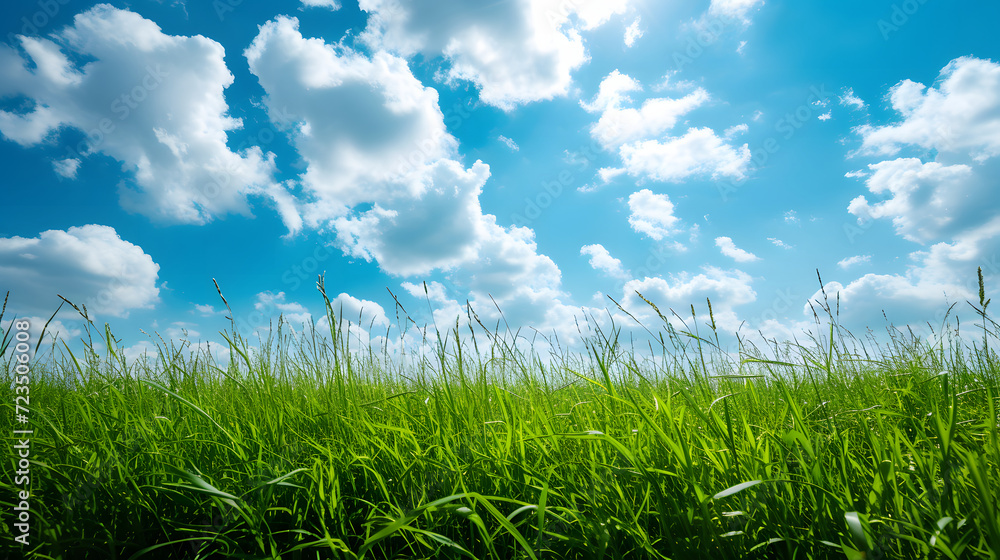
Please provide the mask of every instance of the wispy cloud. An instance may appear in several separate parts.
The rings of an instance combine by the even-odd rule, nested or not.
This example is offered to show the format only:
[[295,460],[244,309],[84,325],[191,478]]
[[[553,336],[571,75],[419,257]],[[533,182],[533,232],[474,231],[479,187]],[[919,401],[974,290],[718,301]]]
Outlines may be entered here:
[[774,245],[780,248],[787,249],[792,249],[794,246],[789,245],[780,239],[771,237],[766,238]]
[[737,262],[753,262],[759,260],[758,256],[737,247],[731,238],[723,236],[715,238],[715,244],[719,247],[722,254],[733,259]]
[[853,88],[849,88],[839,97],[839,101],[842,106],[850,107],[856,110],[861,110],[866,107],[866,103],[859,97],[855,94]]
[[837,263],[839,267],[845,270],[854,266],[867,263],[871,261],[871,255],[859,255],[846,258],[842,260]]
[[624,42],[627,47],[631,48],[638,39],[642,37],[644,32],[640,28],[640,18],[637,17],[625,30],[624,38]]
[[499,135],[497,140],[504,144],[512,151],[516,152],[520,149],[518,145],[515,141],[510,138],[503,135]]

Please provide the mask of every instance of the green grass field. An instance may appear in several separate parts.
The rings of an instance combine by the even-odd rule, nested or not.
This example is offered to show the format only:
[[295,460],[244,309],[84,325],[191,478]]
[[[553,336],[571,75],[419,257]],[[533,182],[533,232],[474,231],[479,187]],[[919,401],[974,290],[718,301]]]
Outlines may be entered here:
[[998,385],[997,330],[982,296],[975,306],[982,321],[933,346],[896,330],[884,346],[852,337],[836,324],[836,312],[821,319],[824,335],[806,343],[760,349],[743,343],[738,357],[716,349],[711,317],[697,317],[703,336],[647,325],[661,342],[651,356],[635,351],[611,328],[588,338],[586,351],[548,355],[511,346],[512,335],[456,329],[434,341],[435,352],[399,367],[377,349],[348,348],[343,321],[331,320],[331,331],[294,336],[280,322],[266,341],[251,341],[227,330],[232,360],[224,367],[180,343],[164,342],[154,363],[127,363],[109,328],[87,325],[91,345],[83,354],[61,344],[48,362],[33,364],[31,381],[31,541],[25,548],[15,542],[15,373],[7,348],[1,425],[8,442],[2,476],[3,550],[7,557],[62,558],[608,558],[996,558],[1000,547],[1000,439],[997,420]]

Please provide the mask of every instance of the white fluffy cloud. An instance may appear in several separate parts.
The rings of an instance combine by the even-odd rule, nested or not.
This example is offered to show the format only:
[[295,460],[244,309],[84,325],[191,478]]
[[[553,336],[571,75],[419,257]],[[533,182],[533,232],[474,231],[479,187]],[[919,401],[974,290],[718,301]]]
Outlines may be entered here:
[[[831,307],[839,294],[840,322],[850,329],[870,326],[873,315],[884,310],[889,320],[896,325],[911,325],[922,327],[930,318],[941,317],[950,304],[970,299],[974,293],[960,283],[947,281],[943,282],[926,274],[924,269],[914,267],[903,274],[867,274],[846,284],[834,281],[824,285]],[[823,294],[818,290],[810,299],[815,302],[823,302]],[[803,309],[803,315],[812,317],[812,310],[807,304]],[[819,307],[814,308],[821,313]],[[935,330],[940,325],[934,325]]]
[[657,277],[632,280],[626,283],[622,301],[623,306],[638,317],[655,320],[655,312],[637,296],[637,291],[656,306],[677,327],[680,323],[668,310],[674,310],[682,317],[690,317],[690,305],[701,307],[707,298],[711,300],[716,323],[722,331],[732,333],[741,326],[735,308],[756,301],[756,293],[751,286],[753,278],[739,270],[725,270],[713,267],[704,267],[702,272],[695,275],[685,272],[665,278]]
[[333,222],[340,245],[348,253],[370,261],[375,260],[385,272],[404,276],[428,273],[435,269],[449,269],[475,258],[488,226],[484,223],[478,197],[489,174],[489,167],[479,161],[469,170],[463,170],[461,165],[451,160],[440,160],[428,172],[426,190],[417,197],[388,203],[384,208],[378,201],[374,207],[355,216],[336,218]]
[[677,232],[678,228],[679,218],[674,215],[674,205],[666,194],[656,194],[648,189],[642,189],[629,196],[629,206],[630,210],[629,223],[636,232],[644,234],[657,241],[661,240]]
[[596,28],[627,9],[628,1],[585,0],[572,2],[560,0],[525,0],[489,3],[485,5],[453,0],[423,4],[417,10],[412,2],[397,0],[361,0],[360,8],[370,13],[367,27],[362,37],[372,48],[389,50],[407,57],[419,53],[429,58],[443,56],[447,63],[442,72],[448,81],[467,80],[477,84],[483,102],[508,110],[517,105],[566,95],[572,81],[572,73],[588,60],[581,32]]
[[723,236],[715,239],[716,246],[719,247],[722,254],[733,259],[737,262],[753,262],[759,260],[758,256],[737,247],[731,238]]
[[64,230],[47,230],[32,238],[12,237],[0,239],[0,285],[11,292],[11,308],[23,314],[49,316],[61,302],[57,295],[62,295],[78,306],[86,305],[92,317],[106,315],[127,317],[130,310],[152,308],[159,300],[157,282],[159,267],[140,247],[121,239],[112,227],[98,225],[87,225]]
[[372,301],[360,299],[345,293],[341,293],[330,301],[335,314],[344,319],[367,328],[368,326],[384,328],[390,324],[384,309],[378,304]]
[[691,128],[683,136],[662,140],[649,140],[623,146],[619,151],[623,162],[630,175],[647,177],[656,181],[679,182],[694,176],[701,176],[716,179],[723,177],[734,179],[745,178],[751,157],[750,150],[746,144],[738,148],[727,143],[709,128]]
[[682,117],[710,100],[710,94],[700,87],[681,98],[648,98],[636,109],[629,93],[643,90],[640,83],[616,69],[603,79],[594,100],[580,103],[586,111],[600,114],[599,119],[590,128],[591,136],[609,151],[616,151],[620,157],[625,171],[631,176],[667,182],[679,182],[692,177],[701,177],[742,179],[746,175],[751,155],[747,144],[738,147],[729,143],[730,135],[744,129],[738,125],[727,130],[726,137],[720,137],[713,129],[692,127],[679,137],[670,133]]
[[[872,220],[890,219],[898,235],[921,246],[910,254],[906,270],[896,274],[868,274],[850,282],[836,286],[845,305],[886,309],[890,319],[898,323],[915,322],[918,327],[930,316],[943,314],[948,304],[976,298],[976,268],[982,267],[989,282],[1000,274],[996,257],[1000,250],[1000,200],[995,196],[1000,170],[1000,104],[1000,65],[991,61],[966,57],[953,60],[943,69],[937,86],[930,88],[905,79],[890,90],[889,99],[902,118],[899,122],[877,127],[863,126],[856,129],[862,138],[861,154],[895,154],[907,147],[934,153],[933,162],[905,156],[868,165],[870,172],[854,174],[866,178],[866,188],[878,201],[870,202],[865,194],[854,198],[847,209],[857,217],[858,223],[847,228],[852,238],[864,233]],[[849,258],[842,266],[854,263]]]
[[344,215],[356,204],[419,196],[425,186],[420,183],[424,165],[454,155],[457,143],[446,130],[436,90],[424,86],[412,75],[405,60],[380,51],[369,58],[346,47],[326,44],[322,39],[306,38],[300,34],[296,18],[280,17],[266,23],[245,53],[251,69],[267,92],[266,105],[273,121],[289,133],[298,152],[309,166],[300,180],[310,200],[303,210],[306,223],[314,227],[323,220]]
[[[127,209],[170,222],[203,223],[222,213],[250,213],[245,197],[269,185],[274,171],[273,156],[253,147],[234,154],[227,146],[227,132],[241,128],[241,120],[230,117],[223,92],[234,80],[225,64],[223,46],[202,36],[185,37],[164,34],[156,24],[135,13],[100,4],[74,17],[74,24],[46,38],[19,37],[28,61],[10,46],[0,44],[0,96],[24,95],[35,105],[27,113],[0,111],[0,134],[24,146],[38,145],[64,128],[76,128],[88,138],[69,148],[63,161],[103,154],[118,160],[133,176],[119,188],[122,205]],[[67,164],[55,169],[65,176],[72,176],[76,169]],[[90,59],[80,66],[74,60]]]
[[[280,17],[265,24],[244,54],[267,94],[265,102],[273,119],[281,113],[285,129],[308,167],[299,179],[303,194],[292,210],[303,214],[302,226],[335,230],[338,245],[347,254],[375,262],[388,274],[406,277],[425,276],[442,270],[453,287],[469,298],[485,319],[493,316],[495,299],[512,323],[541,326],[562,322],[566,314],[560,271],[552,260],[538,253],[532,229],[502,226],[481,208],[479,196],[490,175],[489,166],[477,161],[467,168],[458,161],[457,142],[446,130],[436,90],[425,87],[414,77],[404,59],[378,50],[368,57],[341,45],[303,37],[294,18]],[[455,299],[443,299],[439,303],[453,312],[460,309]]]
[[606,248],[599,244],[592,244],[581,247],[580,255],[589,256],[589,264],[595,270],[601,271],[611,277],[621,279],[628,279],[630,276],[623,268],[620,260],[612,256]]
[[951,60],[941,71],[938,86],[930,87],[908,80],[901,81],[890,90],[889,98],[893,107],[904,119],[899,123],[876,127],[866,125],[857,129],[863,138],[862,150],[869,153],[891,155],[898,153],[901,147],[908,144],[931,150],[948,152],[967,151],[977,162],[1000,154],[1000,65],[992,61],[968,57]]
[[961,164],[948,166],[935,162],[924,163],[915,158],[903,158],[870,165],[872,174],[865,182],[870,192],[885,199],[872,205],[863,194],[852,200],[847,210],[863,221],[867,219],[891,218],[897,233],[909,241],[925,243],[947,238],[967,228],[969,224],[981,222],[993,212],[997,205],[984,205],[984,200],[989,200],[996,187],[995,181],[985,181],[976,175],[970,166]]
[[627,94],[631,91],[642,91],[642,86],[636,80],[615,70],[601,81],[597,95],[591,103],[581,102],[581,106],[589,112],[600,113],[600,118],[591,128],[591,135],[607,149],[613,149],[634,141],[657,136],[673,128],[681,117],[707,102],[710,98],[706,90],[699,88],[682,98],[653,98],[645,100],[639,109],[622,106],[633,102]]

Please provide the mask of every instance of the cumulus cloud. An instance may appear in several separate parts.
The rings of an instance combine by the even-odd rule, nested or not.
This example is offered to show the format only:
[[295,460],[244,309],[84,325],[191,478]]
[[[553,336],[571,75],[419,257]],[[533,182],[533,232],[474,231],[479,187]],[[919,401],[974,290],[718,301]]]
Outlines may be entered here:
[[47,230],[32,238],[14,237],[0,238],[0,285],[11,292],[11,307],[22,314],[49,316],[61,302],[56,294],[62,295],[77,305],[86,305],[92,316],[112,315],[126,318],[132,309],[152,309],[159,300],[158,276],[159,266],[138,246],[121,239],[113,227],[98,225],[86,225],[62,230]]
[[985,164],[968,163],[945,166],[935,162],[924,163],[907,157],[871,165],[874,172],[868,180],[869,189],[887,195],[883,201],[871,204],[862,195],[852,201],[848,210],[858,216],[859,225],[846,228],[848,235],[856,235],[872,219],[891,219],[897,235],[922,246],[909,254],[909,263],[902,273],[881,275],[868,274],[843,286],[844,295],[864,306],[878,298],[883,299],[882,308],[891,310],[893,321],[921,320],[918,311],[930,316],[943,310],[947,304],[974,298],[977,289],[975,270],[982,266],[988,278],[995,278],[1000,272],[995,256],[1000,253],[1000,204],[992,194],[997,187],[996,178],[1000,172],[1000,160],[995,159]]
[[[129,11],[101,4],[75,16],[72,25],[45,38],[19,37],[27,59],[11,46],[0,44],[0,75],[4,76],[0,97],[25,96],[34,106],[26,112],[0,111],[0,133],[25,147],[41,144],[64,128],[74,128],[88,137],[69,149],[62,162],[104,154],[119,161],[132,176],[118,188],[122,205],[127,209],[161,220],[199,224],[225,213],[249,214],[246,197],[270,184],[275,169],[272,156],[253,146],[237,153],[227,148],[227,132],[241,128],[241,120],[229,116],[223,92],[234,80],[225,63],[221,44],[201,36],[167,36],[155,23]],[[73,164],[65,163],[56,172],[71,174]]]
[[866,185],[870,192],[885,200],[872,204],[863,194],[850,201],[848,211],[862,220],[870,219],[891,218],[897,233],[906,239],[919,243],[925,243],[949,237],[973,223],[980,223],[993,215],[996,205],[984,205],[983,201],[989,198],[997,186],[994,182],[977,177],[969,165],[945,165],[935,162],[924,163],[915,158],[901,158],[869,165],[872,174],[867,180]]
[[427,190],[418,197],[390,202],[385,206],[377,201],[373,208],[354,216],[337,218],[332,222],[336,230],[339,244],[347,253],[370,261],[375,260],[385,272],[404,276],[428,273],[435,269],[450,269],[475,258],[489,226],[484,222],[479,200],[482,187],[489,175],[489,167],[478,161],[469,171],[453,160],[441,160],[434,165],[427,177]]
[[767,240],[772,242],[772,244],[780,248],[785,249],[791,249],[794,247],[784,242],[780,239],[776,238],[768,237]]
[[601,114],[591,128],[591,136],[607,150],[617,152],[627,173],[632,176],[667,182],[679,182],[692,177],[730,178],[739,179],[745,177],[750,161],[750,152],[747,144],[737,147],[727,142],[732,136],[746,129],[745,125],[738,125],[727,130],[724,138],[708,127],[692,127],[680,136],[670,134],[682,117],[710,100],[709,93],[700,87],[681,98],[648,98],[636,109],[630,93],[643,90],[640,84],[632,78],[615,70],[603,79],[596,96],[589,102],[581,102],[581,106],[588,112]]
[[356,324],[366,327],[370,326],[387,327],[390,323],[383,308],[376,302],[360,299],[345,293],[341,293],[330,301],[336,316],[341,317]]
[[682,98],[653,98],[645,100],[638,109],[624,106],[633,102],[627,92],[643,90],[641,84],[632,78],[615,70],[601,81],[597,96],[589,103],[580,101],[583,108],[592,113],[600,113],[600,118],[591,128],[591,135],[607,149],[612,149],[637,140],[657,136],[673,128],[681,117],[706,103],[710,98],[706,90],[699,88]]
[[[931,318],[943,318],[943,314],[951,304],[972,298],[973,292],[959,282],[941,281],[923,273],[921,269],[913,268],[902,274],[867,274],[846,284],[834,281],[826,283],[825,290],[832,303],[839,294],[840,321],[849,328],[862,328],[870,325],[877,312],[885,311],[889,321],[897,325],[923,326]],[[822,293],[818,290],[810,299],[815,305],[824,301]],[[803,315],[812,317],[812,309],[807,304],[803,309]]]
[[694,176],[702,176],[716,179],[723,177],[734,179],[745,178],[751,155],[747,144],[737,148],[727,143],[709,128],[690,128],[683,136],[662,140],[648,140],[624,146],[619,150],[622,160],[630,175],[647,177],[657,181],[672,182],[679,182]]
[[995,257],[1000,252],[1000,200],[995,195],[1000,168],[1000,69],[1000,65],[988,60],[965,57],[950,61],[932,88],[905,79],[889,90],[889,99],[901,118],[897,122],[877,127],[866,125],[856,129],[862,140],[861,154],[894,155],[904,149],[922,150],[925,155],[933,154],[931,162],[912,157],[899,157],[868,165],[870,173],[860,173],[870,194],[853,198],[847,210],[857,217],[858,225],[845,225],[845,232],[852,238],[865,230],[872,220],[891,220],[896,234],[920,247],[909,254],[907,269],[895,274],[869,274],[839,286],[846,302],[883,308],[896,323],[914,321],[918,327],[930,316],[943,315],[948,303],[974,298],[977,289],[976,268],[982,267],[988,280],[1000,275],[1000,266]]
[[678,228],[679,218],[674,215],[674,206],[667,195],[654,193],[648,189],[642,189],[629,196],[629,206],[630,210],[629,223],[635,232],[644,234],[657,241],[661,240],[677,232]]
[[723,331],[734,332],[739,328],[740,322],[735,308],[756,301],[756,293],[752,287],[752,277],[739,270],[725,270],[713,267],[704,267],[701,273],[693,275],[687,272],[672,275],[667,278],[653,277],[632,280],[626,283],[621,301],[623,306],[638,317],[657,321],[655,312],[637,296],[636,291],[656,305],[675,326],[680,326],[680,322],[667,311],[672,309],[682,316],[688,316],[691,304],[700,306],[707,298],[711,300],[716,323]]
[[419,196],[426,185],[421,183],[424,165],[455,154],[457,142],[446,130],[436,91],[421,84],[412,74],[404,59],[379,51],[369,58],[344,46],[327,44],[321,39],[302,37],[297,18],[280,17],[261,26],[259,34],[244,53],[251,69],[267,93],[265,101],[272,120],[289,134],[296,149],[308,166],[300,181],[307,199],[302,210],[306,224],[315,227],[323,220],[344,215],[356,204]]
[[581,247],[580,255],[589,256],[589,264],[595,270],[603,272],[611,277],[621,279],[626,279],[630,278],[629,274],[623,269],[621,261],[613,257],[606,248],[599,244],[592,244]]
[[918,146],[925,149],[949,152],[966,151],[978,162],[1000,154],[1000,65],[992,61],[969,57],[953,59],[941,70],[937,87],[929,87],[906,79],[893,86],[888,95],[893,108],[903,117],[900,122],[878,127],[865,125],[857,129],[863,140],[862,149],[865,153],[895,155],[903,145]]
[[[458,161],[457,141],[446,130],[436,90],[425,87],[413,76],[405,59],[378,49],[370,55],[301,35],[296,18],[280,17],[261,26],[260,32],[245,53],[251,69],[266,91],[265,103],[273,120],[281,110],[283,127],[306,164],[306,171],[296,180],[303,190],[294,207],[301,213],[303,227],[334,230],[337,244],[344,253],[377,263],[386,274],[406,277],[424,276],[440,272],[477,307],[485,319],[491,316],[494,301],[501,305],[507,318],[520,325],[557,324],[568,317],[559,269],[551,259],[538,253],[532,229],[498,224],[495,216],[483,213],[478,197],[490,175],[489,166],[478,161],[467,167]],[[456,300],[440,302],[449,310],[459,310]]]
[[471,81],[479,88],[481,101],[508,110],[518,105],[565,95],[572,82],[572,73],[587,61],[588,57],[581,32],[594,29],[628,8],[628,2],[541,0],[517,2],[497,2],[485,5],[453,0],[424,4],[418,9],[411,3],[398,0],[362,0],[359,7],[370,14],[362,39],[374,50],[388,50],[408,57],[419,53],[430,59],[441,56],[447,61],[442,73],[447,81]]

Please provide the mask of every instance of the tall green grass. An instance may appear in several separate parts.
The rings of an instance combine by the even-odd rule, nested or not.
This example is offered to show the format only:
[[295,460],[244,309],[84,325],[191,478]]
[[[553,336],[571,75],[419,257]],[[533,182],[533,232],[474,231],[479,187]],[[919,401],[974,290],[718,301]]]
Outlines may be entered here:
[[[231,353],[227,365],[178,341],[161,341],[155,360],[129,362],[109,328],[86,323],[87,348],[79,355],[66,343],[35,364],[31,389],[33,543],[26,550],[13,543],[10,522],[3,523],[3,551],[8,557],[63,558],[713,558],[996,558],[1000,549],[997,355],[988,342],[998,334],[982,294],[976,306],[983,332],[972,342],[941,335],[935,345],[894,329],[887,344],[856,338],[838,325],[836,312],[825,303],[816,318],[825,333],[806,342],[759,348],[743,340],[738,357],[720,351],[713,315],[688,319],[691,329],[677,330],[665,318],[642,353],[622,338],[621,326],[595,327],[582,352],[525,350],[509,332],[453,329],[433,335],[432,351],[392,361],[384,348],[352,348],[350,326],[332,308],[320,281],[330,331],[294,334],[280,319],[265,339],[252,342],[233,329],[222,333]],[[1,426],[7,440],[1,509],[9,522],[14,486],[12,365],[7,357]]]

